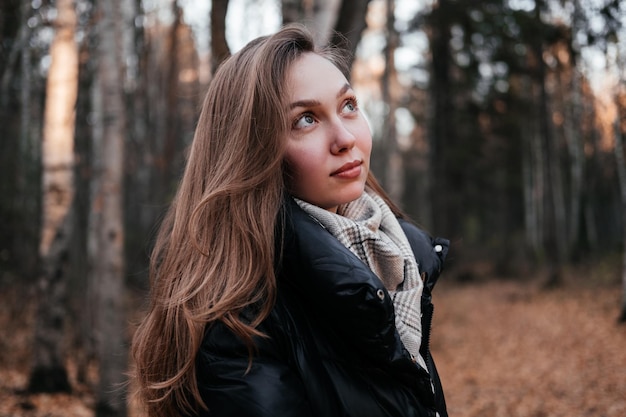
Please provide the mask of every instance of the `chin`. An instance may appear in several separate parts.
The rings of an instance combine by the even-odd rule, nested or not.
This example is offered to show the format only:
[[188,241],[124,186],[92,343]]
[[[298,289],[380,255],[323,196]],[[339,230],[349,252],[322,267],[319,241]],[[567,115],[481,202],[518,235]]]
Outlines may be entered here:
[[365,189],[364,185],[358,189],[350,192],[345,193],[339,200],[341,201],[338,205],[345,204],[346,204],[355,200],[359,198],[363,193]]

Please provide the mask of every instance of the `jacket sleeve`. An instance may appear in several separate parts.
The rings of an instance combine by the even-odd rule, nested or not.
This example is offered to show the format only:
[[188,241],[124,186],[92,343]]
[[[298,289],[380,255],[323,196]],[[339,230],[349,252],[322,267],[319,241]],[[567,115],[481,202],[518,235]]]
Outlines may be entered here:
[[247,347],[222,324],[216,324],[207,332],[196,360],[197,379],[201,396],[209,410],[200,410],[200,416],[237,417],[311,416],[311,412],[301,380],[289,367],[284,357],[276,347],[273,340],[268,338],[258,339],[250,365]]

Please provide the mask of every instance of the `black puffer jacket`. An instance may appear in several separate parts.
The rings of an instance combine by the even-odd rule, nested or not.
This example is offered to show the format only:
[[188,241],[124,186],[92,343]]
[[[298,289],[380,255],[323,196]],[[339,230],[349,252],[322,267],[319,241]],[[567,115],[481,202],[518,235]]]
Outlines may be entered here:
[[285,206],[286,226],[284,231],[283,254],[279,267],[277,301],[269,317],[258,328],[269,336],[255,341],[257,349],[248,373],[248,350],[223,324],[215,324],[208,328],[197,358],[198,383],[201,394],[210,411],[206,416],[261,417],[313,416],[318,417],[346,416],[367,417],[389,416],[406,417],[446,416],[445,402],[435,367],[428,349],[431,307],[430,293],[442,267],[448,248],[448,240],[431,238],[412,224],[401,221],[426,282],[422,301],[423,315],[423,335],[422,353],[430,369],[426,372],[412,361],[395,328],[393,304],[384,286],[371,270],[319,224],[289,199]]

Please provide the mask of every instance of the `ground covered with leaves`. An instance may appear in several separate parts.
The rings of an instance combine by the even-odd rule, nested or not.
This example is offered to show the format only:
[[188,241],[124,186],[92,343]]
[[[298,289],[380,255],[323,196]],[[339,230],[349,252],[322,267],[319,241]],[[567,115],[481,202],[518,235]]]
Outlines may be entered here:
[[[616,325],[621,289],[617,282],[569,282],[560,287],[546,290],[538,283],[494,280],[461,284],[443,281],[435,291],[436,307],[432,346],[444,386],[450,417],[626,417],[626,325]],[[34,306],[29,304],[29,291],[3,288],[0,295],[0,417],[14,416],[33,417],[93,417],[94,400],[91,388],[72,379],[74,390],[72,394],[32,395],[25,392],[30,359]],[[71,357],[68,361],[69,372],[74,374]]]
[[541,286],[499,281],[475,285],[451,286],[438,289],[436,326],[433,330],[433,351],[443,381],[450,417],[626,417],[626,325],[617,325],[621,288],[617,285],[597,288],[580,284],[546,291]]

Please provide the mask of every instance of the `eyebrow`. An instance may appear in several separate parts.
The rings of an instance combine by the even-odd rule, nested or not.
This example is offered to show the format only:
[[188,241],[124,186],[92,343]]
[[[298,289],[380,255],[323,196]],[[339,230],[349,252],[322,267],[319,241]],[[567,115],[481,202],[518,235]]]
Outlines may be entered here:
[[[312,107],[319,106],[321,103],[317,100],[301,100],[294,102],[290,104],[289,108],[292,109],[299,107]],[[351,86],[349,83],[345,83],[339,91],[336,96],[336,98],[339,98],[349,90],[353,88]]]

